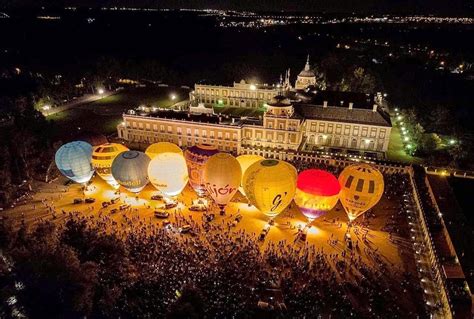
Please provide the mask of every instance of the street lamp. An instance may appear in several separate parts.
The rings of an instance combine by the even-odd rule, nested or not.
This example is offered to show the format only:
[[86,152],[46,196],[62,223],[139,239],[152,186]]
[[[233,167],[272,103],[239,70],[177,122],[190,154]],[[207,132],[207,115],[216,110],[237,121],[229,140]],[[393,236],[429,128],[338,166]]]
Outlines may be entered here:
[[454,145],[456,142],[456,140],[452,139],[450,139],[449,142],[450,145]]
[[98,88],[97,91],[99,95],[103,95],[105,92],[106,91],[102,88]]
[[172,98],[170,99],[174,101],[177,97],[175,94],[171,94],[170,98]]

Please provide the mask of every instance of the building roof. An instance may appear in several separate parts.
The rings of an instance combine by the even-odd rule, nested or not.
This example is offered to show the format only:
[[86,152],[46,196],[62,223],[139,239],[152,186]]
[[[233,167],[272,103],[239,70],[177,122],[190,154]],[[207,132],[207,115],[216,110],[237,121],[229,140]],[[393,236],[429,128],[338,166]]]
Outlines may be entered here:
[[290,100],[286,97],[281,95],[276,95],[278,96],[274,96],[267,104],[268,106],[275,107],[287,107],[291,106],[291,104]]
[[304,68],[298,75],[298,77],[315,77],[315,73],[310,69],[309,59],[309,55],[308,55],[306,63]]
[[297,92],[292,98],[297,100],[301,103],[305,103],[305,104],[322,106],[326,100],[328,106],[349,107],[349,104],[352,103],[353,108],[364,109],[368,109],[372,110],[373,106],[375,103],[375,98],[374,94],[369,94],[354,92],[329,91],[325,90],[323,91],[314,90],[306,92]]
[[236,125],[236,126],[241,124],[239,120],[234,119],[234,123],[231,117],[223,115],[205,114],[193,114],[186,111],[163,110],[159,110],[148,112],[137,110],[130,110],[126,113],[129,115],[135,115],[148,117],[155,118],[160,118],[173,120],[186,121],[197,122],[211,124],[232,125]]
[[331,106],[327,107],[303,104],[295,105],[296,112],[306,119],[316,119],[329,121],[362,124],[381,126],[391,127],[391,122],[389,116],[378,110],[374,112],[372,109],[360,109],[356,108],[350,109],[346,107],[337,107]]

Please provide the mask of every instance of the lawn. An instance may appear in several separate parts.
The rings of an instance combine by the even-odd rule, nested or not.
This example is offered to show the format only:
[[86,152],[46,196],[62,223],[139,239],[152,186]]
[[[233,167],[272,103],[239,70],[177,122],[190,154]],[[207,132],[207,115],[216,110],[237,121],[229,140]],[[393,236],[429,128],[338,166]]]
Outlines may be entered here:
[[238,117],[239,116],[245,116],[254,117],[263,116],[264,110],[263,108],[244,108],[236,107],[224,106],[214,105],[213,108],[215,113],[234,116]]
[[407,163],[421,163],[422,159],[417,157],[411,156],[405,152],[404,147],[401,136],[400,131],[397,126],[393,126],[391,132],[390,139],[387,154],[387,159],[400,162]]
[[[169,107],[175,103],[184,100],[188,98],[189,91],[185,89],[168,87],[155,87],[151,88],[134,88],[125,90],[96,101],[77,106],[68,110],[48,116],[47,119],[55,121],[59,128],[59,133],[65,137],[73,136],[78,132],[85,130],[109,135],[116,132],[116,127],[122,120],[122,114],[129,109],[137,107],[144,104],[150,106],[165,107]],[[172,94],[176,95],[176,100],[171,99]]]

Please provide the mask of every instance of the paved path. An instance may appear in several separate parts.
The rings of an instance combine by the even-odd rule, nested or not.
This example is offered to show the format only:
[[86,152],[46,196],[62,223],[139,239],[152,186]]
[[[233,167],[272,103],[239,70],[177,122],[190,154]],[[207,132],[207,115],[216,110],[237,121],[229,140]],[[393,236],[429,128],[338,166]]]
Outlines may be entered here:
[[51,110],[43,110],[42,112],[44,116],[47,116],[62,112],[71,108],[75,107],[79,105],[90,103],[101,99],[107,97],[116,93],[117,92],[111,91],[110,92],[106,92],[103,94],[87,94],[80,97],[74,100],[61,105],[50,109]]

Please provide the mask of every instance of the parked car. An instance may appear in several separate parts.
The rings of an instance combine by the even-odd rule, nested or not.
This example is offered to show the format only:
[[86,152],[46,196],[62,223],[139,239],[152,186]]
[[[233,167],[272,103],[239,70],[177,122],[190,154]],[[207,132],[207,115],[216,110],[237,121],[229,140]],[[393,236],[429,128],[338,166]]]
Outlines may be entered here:
[[109,202],[102,202],[102,207],[105,208],[109,206]]
[[162,211],[155,211],[154,213],[155,217],[162,219],[164,219],[168,218],[170,214],[168,212]]
[[73,200],[73,204],[79,204],[83,203],[83,200],[80,198],[76,198]]
[[165,209],[169,209],[173,208],[177,206],[177,202],[168,202],[166,203],[165,204]]
[[185,233],[189,233],[190,232],[192,228],[191,225],[187,224],[180,228],[180,233],[185,234]]
[[111,210],[110,213],[113,214],[117,213],[119,211],[117,210],[119,209],[115,208]]
[[122,210],[120,211],[128,209],[130,206],[129,204],[123,204],[119,206],[119,210]]
[[190,211],[198,211],[196,212],[202,211],[206,211],[206,207],[204,205],[200,205],[198,204],[196,205],[191,205],[189,208]]
[[159,195],[155,195],[151,196],[151,200],[162,200],[163,198],[163,196],[158,194]]
[[215,219],[215,214],[212,213],[210,214],[205,215],[205,217],[207,222],[210,222]]
[[86,198],[85,201],[87,203],[93,203],[97,200],[94,198]]
[[113,198],[110,202],[112,203],[110,204],[114,204],[120,200],[120,197],[115,197],[117,198]]

